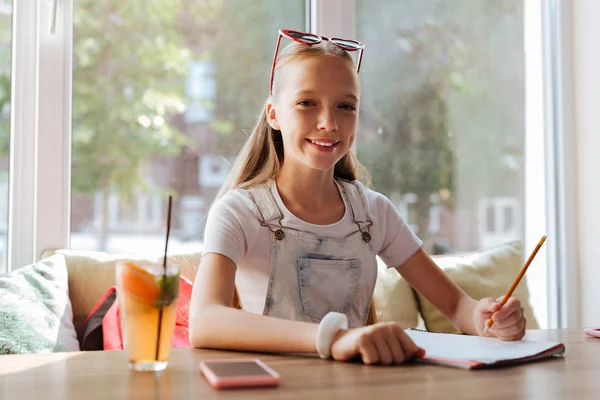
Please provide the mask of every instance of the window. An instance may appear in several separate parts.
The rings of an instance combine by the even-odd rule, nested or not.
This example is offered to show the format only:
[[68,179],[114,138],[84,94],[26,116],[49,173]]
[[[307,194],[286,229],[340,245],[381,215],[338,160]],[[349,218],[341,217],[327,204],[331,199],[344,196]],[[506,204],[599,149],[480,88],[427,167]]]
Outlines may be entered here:
[[[464,252],[523,238],[523,219],[515,217],[523,211],[525,115],[524,5],[522,0],[496,2],[452,0],[429,0],[418,2],[406,0],[383,0],[376,2],[356,0],[356,37],[367,43],[361,74],[363,85],[363,102],[356,154],[371,172],[374,188],[390,197],[423,240],[426,248],[430,253]],[[503,210],[508,203],[510,211]]]
[[491,247],[500,243],[504,243],[515,240],[520,237],[520,233],[516,229],[516,217],[519,207],[519,203],[515,198],[509,197],[507,198],[495,197],[493,198],[483,198],[479,200],[478,229],[478,235],[481,247]]
[[270,65],[279,27],[306,30],[306,1],[248,0],[173,2],[139,0],[120,2],[82,0],[74,3],[72,175],[71,248],[112,251],[146,252],[163,248],[155,244],[164,240],[167,196],[174,195],[174,207],[170,245],[171,250],[199,250],[207,212],[227,174],[234,157],[254,125],[257,111],[268,94]]

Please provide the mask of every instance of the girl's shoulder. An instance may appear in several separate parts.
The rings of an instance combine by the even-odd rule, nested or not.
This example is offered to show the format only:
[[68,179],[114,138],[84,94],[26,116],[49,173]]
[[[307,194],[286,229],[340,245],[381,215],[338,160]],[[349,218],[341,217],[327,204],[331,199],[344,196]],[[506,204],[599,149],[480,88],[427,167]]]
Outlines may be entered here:
[[210,212],[216,210],[215,212],[232,214],[244,218],[252,216],[259,218],[260,212],[257,203],[258,198],[264,198],[261,192],[263,191],[272,192],[274,185],[274,180],[269,180],[269,181],[251,186],[247,188],[236,188],[228,191],[219,199],[212,204]]
[[379,214],[388,210],[389,207],[393,207],[391,200],[383,194],[371,189],[364,185],[361,181],[357,180],[350,181],[343,179],[338,179],[339,183],[345,185],[351,185],[363,199],[367,207],[372,213]]
[[227,192],[219,199],[213,203],[210,209],[210,213],[229,214],[234,214],[239,217],[244,217],[250,214],[254,215],[256,208],[249,192],[244,189],[232,189]]

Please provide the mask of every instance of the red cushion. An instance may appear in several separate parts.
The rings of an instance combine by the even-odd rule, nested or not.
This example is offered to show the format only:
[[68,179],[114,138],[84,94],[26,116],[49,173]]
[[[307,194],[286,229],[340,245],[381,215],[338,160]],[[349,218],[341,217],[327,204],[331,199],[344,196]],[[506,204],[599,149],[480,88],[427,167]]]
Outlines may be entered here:
[[[172,341],[172,348],[185,347],[190,347],[189,338],[189,307],[191,298],[192,284],[186,277],[180,277],[179,296],[176,307],[177,311],[175,331]],[[120,315],[118,302],[114,302],[104,317],[102,324],[104,350],[122,350],[123,346],[122,335],[119,321]]]
[[103,350],[103,335],[102,326],[104,317],[114,303],[116,298],[116,288],[113,286],[108,290],[93,308],[85,320],[79,349],[87,351],[98,350]]
[[102,322],[103,342],[103,350],[122,350],[123,348],[120,321],[119,322],[120,314],[117,300],[115,301],[106,314]]

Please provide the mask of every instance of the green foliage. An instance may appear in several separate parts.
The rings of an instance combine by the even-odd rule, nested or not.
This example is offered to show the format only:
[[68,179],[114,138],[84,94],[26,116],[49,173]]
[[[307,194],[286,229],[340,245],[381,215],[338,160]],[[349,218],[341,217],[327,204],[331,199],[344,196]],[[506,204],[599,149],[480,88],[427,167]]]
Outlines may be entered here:
[[246,137],[243,131],[252,128],[261,104],[268,94],[269,69],[278,29],[293,15],[298,15],[298,25],[291,28],[304,29],[304,1],[212,0],[195,1],[181,0],[167,3],[161,0],[95,1],[85,0],[78,5],[75,23],[73,118],[73,187],[75,191],[91,193],[99,188],[110,187],[125,195],[144,187],[144,166],[153,155],[177,155],[184,145],[194,145],[171,124],[171,116],[183,110],[185,77],[189,61],[194,58],[214,60],[218,94],[215,105],[204,105],[216,110],[216,120],[209,123],[216,137],[212,152],[229,156],[235,155]]
[[10,111],[11,89],[11,70],[12,16],[10,15],[2,15],[0,18],[0,156],[8,156],[10,149]]
[[[231,130],[218,130],[214,152],[228,156],[235,155],[254,126],[263,104],[269,94],[269,76],[279,28],[287,28],[305,31],[305,7],[304,0],[225,0],[214,17],[221,29],[215,30],[211,50],[214,57],[217,86],[217,118],[223,121],[230,121]],[[281,45],[288,44],[285,38]]]
[[10,114],[4,111],[9,109],[11,97],[11,81],[10,74],[1,74],[0,77],[0,155],[5,156],[9,154],[10,148]]
[[99,189],[113,189],[126,196],[146,188],[145,166],[154,156],[177,155],[187,142],[186,137],[173,126],[172,118],[184,110],[184,79],[191,54],[177,29],[182,2],[170,2],[168,7],[162,0],[95,1],[83,0],[78,2],[74,20],[73,139],[73,164],[72,187],[75,192],[92,193]]

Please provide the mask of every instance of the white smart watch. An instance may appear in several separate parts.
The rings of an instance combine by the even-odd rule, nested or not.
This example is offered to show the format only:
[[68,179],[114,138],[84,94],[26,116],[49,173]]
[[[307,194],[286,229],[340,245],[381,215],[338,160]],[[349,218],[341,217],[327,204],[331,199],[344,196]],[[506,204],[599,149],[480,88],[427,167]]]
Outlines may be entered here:
[[325,359],[330,358],[331,353],[330,352],[333,339],[337,332],[341,329],[348,329],[348,320],[346,314],[335,312],[329,312],[324,316],[319,325],[316,340],[316,349],[321,358]]

